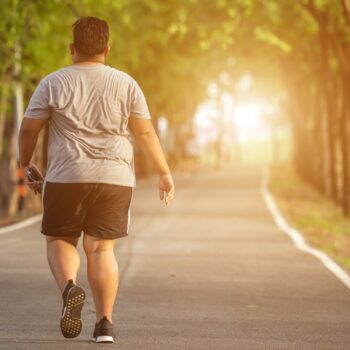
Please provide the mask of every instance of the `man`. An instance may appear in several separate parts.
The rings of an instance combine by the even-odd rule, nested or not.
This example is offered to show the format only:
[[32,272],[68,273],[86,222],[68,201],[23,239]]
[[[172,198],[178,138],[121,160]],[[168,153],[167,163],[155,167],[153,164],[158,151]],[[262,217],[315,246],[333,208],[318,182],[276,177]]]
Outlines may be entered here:
[[[130,215],[129,210],[133,188],[136,184],[133,163],[133,150],[130,138],[132,134],[159,174],[159,196],[167,204],[174,198],[174,183],[153,126],[144,95],[135,80],[125,73],[104,64],[108,49],[109,28],[106,22],[94,17],[82,17],[73,24],[73,42],[70,46],[73,64],[50,74],[41,80],[33,95],[25,112],[19,136],[20,162],[28,176],[26,180],[31,189],[39,192],[42,185],[43,213],[41,232],[46,236],[48,263],[63,296],[63,307],[61,319],[62,334],[69,339],[80,335],[82,326],[81,311],[85,296],[84,290],[75,284],[80,261],[79,253],[76,248],[81,232],[83,232],[83,245],[87,258],[87,274],[96,310],[96,322],[93,336],[96,342],[113,342],[112,313],[118,289],[118,266],[114,254],[116,239],[128,235]],[[35,165],[30,163],[40,130],[49,121],[48,169],[44,179]],[[30,174],[37,174],[38,180],[34,181]]]

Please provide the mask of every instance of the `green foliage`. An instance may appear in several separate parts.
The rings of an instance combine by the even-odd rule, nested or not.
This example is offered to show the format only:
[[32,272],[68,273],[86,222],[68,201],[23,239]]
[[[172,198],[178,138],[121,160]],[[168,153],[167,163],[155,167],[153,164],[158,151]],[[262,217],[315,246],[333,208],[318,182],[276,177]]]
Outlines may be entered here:
[[286,53],[290,53],[292,50],[292,48],[290,44],[284,41],[276,35],[269,30],[260,27],[256,27],[254,32],[257,39],[262,41],[270,45],[274,46],[278,48],[282,51]]
[[[348,38],[348,32],[338,1],[325,0],[309,1],[270,0],[262,2],[257,0],[165,0],[99,0],[56,0],[52,1],[38,0],[3,0],[0,25],[0,51],[2,59],[0,63],[0,93],[5,75],[10,76],[17,61],[21,67],[20,79],[28,91],[32,90],[37,81],[50,72],[70,63],[69,44],[71,40],[71,24],[80,16],[92,15],[106,19],[110,25],[111,36],[110,40],[111,50],[107,63],[128,72],[138,80],[145,91],[153,115],[166,114],[172,123],[180,123],[190,119],[196,106],[206,97],[208,83],[215,80],[221,72],[226,71],[235,79],[248,71],[255,75],[267,89],[280,86],[280,62],[299,61],[295,70],[303,73],[314,70],[313,59],[320,53],[317,40],[320,24],[312,12],[312,2],[315,10],[335,18],[333,25]],[[16,46],[21,49],[21,57],[15,58]],[[233,67],[227,63],[233,56],[237,64]],[[337,70],[337,61],[333,59],[331,68]]]
[[191,118],[196,105],[205,98],[208,82],[215,79],[218,73],[225,69],[226,61],[235,42],[235,34],[240,13],[246,7],[252,7],[252,1],[240,1],[234,6],[228,1],[193,1],[170,0],[166,2],[158,0],[143,1],[139,0],[128,1],[124,0],[109,1],[103,0],[97,2],[89,0],[55,1],[48,2],[43,0],[32,1],[6,0],[6,11],[2,12],[2,18],[0,30],[1,44],[0,49],[2,54],[1,71],[8,72],[15,63],[14,53],[16,45],[21,49],[21,55],[18,59],[21,67],[20,80],[30,91],[37,81],[50,72],[70,63],[68,45],[71,40],[71,25],[78,16],[92,15],[106,19],[110,25],[111,37],[111,50],[107,63],[128,72],[136,78],[144,89],[152,111],[155,115],[166,114],[171,121],[177,123]]

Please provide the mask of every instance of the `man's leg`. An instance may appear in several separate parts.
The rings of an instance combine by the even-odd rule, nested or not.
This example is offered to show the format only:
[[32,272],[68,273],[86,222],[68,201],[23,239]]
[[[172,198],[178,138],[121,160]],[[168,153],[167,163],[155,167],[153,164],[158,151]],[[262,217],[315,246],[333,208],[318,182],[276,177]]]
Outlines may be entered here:
[[72,279],[75,284],[76,281],[77,273],[79,269],[80,263],[80,258],[79,253],[76,248],[79,238],[77,237],[66,237],[46,236],[47,244],[47,257],[50,268],[55,279],[62,293],[69,279]]
[[118,265],[114,253],[115,239],[108,240],[97,238],[87,234],[84,234],[83,246],[87,257],[88,278],[93,297],[96,310],[96,321],[98,322],[105,315],[109,321],[112,322],[112,313],[118,289],[119,278]]

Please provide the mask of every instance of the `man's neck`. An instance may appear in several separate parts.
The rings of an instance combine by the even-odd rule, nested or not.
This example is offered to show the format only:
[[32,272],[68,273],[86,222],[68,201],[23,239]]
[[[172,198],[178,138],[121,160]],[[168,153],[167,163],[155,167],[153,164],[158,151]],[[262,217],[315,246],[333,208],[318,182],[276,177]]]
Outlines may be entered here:
[[73,62],[74,65],[85,65],[99,63],[104,64],[105,62],[105,60],[101,58],[76,58],[78,59],[74,59]]

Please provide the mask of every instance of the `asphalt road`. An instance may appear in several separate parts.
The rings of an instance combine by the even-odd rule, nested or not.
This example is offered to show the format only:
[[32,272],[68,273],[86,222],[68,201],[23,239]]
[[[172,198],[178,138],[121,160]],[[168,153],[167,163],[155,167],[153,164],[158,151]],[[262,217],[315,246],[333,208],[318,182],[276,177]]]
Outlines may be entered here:
[[[116,345],[98,345],[90,342],[94,323],[94,312],[90,292],[83,311],[83,330],[81,336],[73,340],[66,340],[60,335],[59,322],[61,307],[61,297],[47,266],[44,240],[39,231],[39,224],[0,236],[0,350],[33,349],[37,350],[111,348],[123,350],[252,349],[350,349],[350,291],[314,257],[296,249],[288,236],[277,229],[260,195],[260,168],[246,167],[176,175],[176,197],[169,207],[162,206],[157,197],[156,178],[140,181],[133,197],[131,231],[129,237],[120,239],[116,245],[121,273],[121,283],[114,317],[117,339]],[[83,256],[79,282],[88,289],[85,273],[85,260]]]

